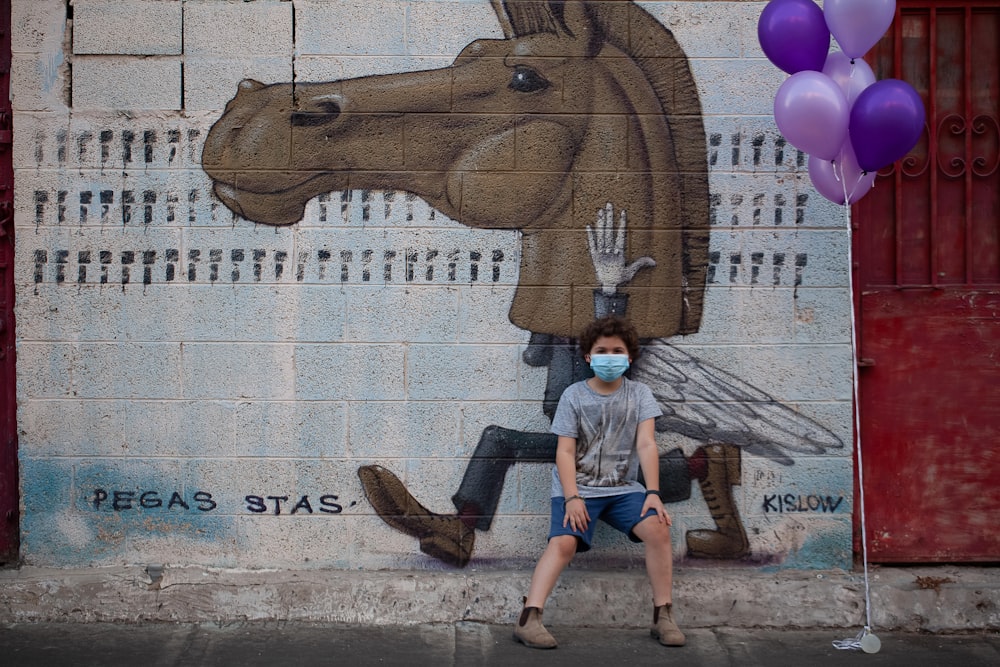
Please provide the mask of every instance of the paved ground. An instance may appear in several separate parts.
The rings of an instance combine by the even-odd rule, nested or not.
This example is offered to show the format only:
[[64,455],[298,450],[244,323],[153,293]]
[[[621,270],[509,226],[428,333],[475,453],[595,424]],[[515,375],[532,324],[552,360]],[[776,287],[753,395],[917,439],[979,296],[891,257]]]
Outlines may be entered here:
[[696,629],[688,631],[688,645],[682,648],[662,648],[642,630],[551,627],[561,646],[553,651],[532,650],[512,641],[508,626],[466,623],[396,627],[379,627],[283,622],[204,624],[19,623],[0,626],[0,665],[7,667],[48,667],[100,665],[106,667],[210,666],[355,665],[519,665],[573,666],[626,664],[632,666],[683,662],[687,666],[841,667],[846,665],[923,667],[940,665],[968,667],[1000,665],[1000,633],[946,634],[879,633],[882,649],[874,654],[833,648],[833,640],[853,638],[857,631],[813,630]]

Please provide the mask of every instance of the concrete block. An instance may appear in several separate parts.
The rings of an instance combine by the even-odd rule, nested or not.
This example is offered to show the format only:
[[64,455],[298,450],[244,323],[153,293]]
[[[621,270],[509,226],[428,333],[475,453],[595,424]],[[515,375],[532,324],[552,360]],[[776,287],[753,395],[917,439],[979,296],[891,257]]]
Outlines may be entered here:
[[335,81],[348,78],[386,74],[437,69],[450,66],[455,56],[424,56],[402,55],[378,56],[314,55],[297,55],[295,62],[295,78],[297,82],[307,82],[314,83]]
[[299,400],[400,400],[404,398],[406,371],[406,348],[401,345],[371,344],[321,344],[313,345],[301,344],[295,346],[294,383],[295,398]]
[[83,398],[165,399],[181,397],[181,347],[176,343],[138,343],[130,344],[108,343],[81,343],[74,348],[72,372],[74,394]]
[[756,40],[756,28],[761,9],[750,2],[682,2],[657,0],[653,1],[641,1],[637,3],[672,32],[689,58],[746,57],[752,36],[755,54],[761,55]]
[[313,235],[315,227],[325,230],[322,235],[305,237],[321,239],[312,242],[319,244],[320,240],[329,238],[329,228],[350,227],[361,231],[384,232],[388,229],[397,233],[399,228],[410,227],[461,230],[468,229],[439,212],[414,194],[393,190],[346,190],[321,194],[307,204],[305,218],[298,224],[304,229],[309,229]]
[[19,431],[18,446],[21,457],[64,456],[119,456],[124,452],[125,436],[126,402],[114,400],[53,400],[35,399],[23,402],[19,407],[18,414]]
[[184,107],[186,111],[213,111],[220,115],[228,102],[236,93],[239,82],[245,79],[253,79],[266,84],[288,82],[294,78],[300,81],[297,64],[294,77],[291,57],[286,56],[231,59],[216,57],[202,57],[190,56],[185,58],[184,67]]
[[74,289],[53,283],[19,285],[15,288],[17,296],[15,310],[19,342],[50,342],[115,340],[124,339],[125,327],[120,299],[120,288],[113,287],[103,288],[88,285]]
[[393,401],[379,402],[349,402],[348,415],[349,430],[348,435],[350,456],[367,459],[392,452],[405,457],[432,457],[460,456],[465,448],[460,440],[459,431],[462,409],[453,402],[425,401]]
[[11,0],[11,48],[14,53],[61,53],[66,25],[66,3],[62,0]]
[[[234,330],[234,340],[251,341],[328,342],[341,342],[345,340],[345,296],[338,286],[306,285],[284,285],[242,284],[235,292],[236,305],[233,322]],[[274,252],[254,249],[254,253],[260,252],[265,255],[259,262],[265,275],[273,278]],[[246,280],[251,279],[248,273]]]
[[332,3],[321,0],[307,0],[295,3],[296,47],[298,53],[306,55],[375,55],[395,54],[400,55],[406,53],[405,44],[406,6],[394,0],[370,0],[363,4],[338,2]]
[[[22,370],[17,377],[17,393],[19,402],[26,401],[36,398],[65,398],[73,396],[73,368],[74,350],[72,345],[61,343],[36,343],[19,341],[17,347],[18,368]],[[23,369],[31,369],[31,373],[23,372]]]
[[112,109],[117,110],[140,109],[181,109],[181,62],[175,58],[140,59],[108,58],[93,56],[81,56],[74,59],[72,105],[74,109]]
[[406,31],[406,49],[408,54],[451,56],[452,60],[469,43],[476,39],[502,39],[503,35],[498,19],[489,3],[456,0],[450,1],[411,3],[407,14]]
[[517,373],[520,351],[518,346],[498,345],[446,345],[428,344],[411,346],[407,361],[407,397],[413,400],[514,400],[517,396]]
[[[349,567],[356,556],[351,524],[346,518],[335,516],[299,516],[279,516],[240,517],[237,521],[239,540],[243,547],[236,556],[240,567],[253,569],[268,568],[302,568],[308,570],[320,568]],[[332,598],[328,601],[332,605],[350,603]]]
[[459,298],[459,322],[458,342],[526,343],[529,333],[510,322],[509,313],[516,289],[517,267],[518,261],[517,257],[504,253],[503,262],[491,263],[490,270],[497,268],[500,281],[486,284],[480,283],[463,285],[458,288]]
[[453,342],[457,339],[458,317],[458,297],[456,289],[444,285],[372,286],[356,286],[344,287],[345,307],[345,339],[350,340],[381,342]]
[[708,116],[719,115],[772,116],[774,95],[787,75],[764,59],[721,58],[717,59],[694,59],[689,62],[699,93],[703,113]]
[[698,344],[786,344],[794,341],[795,316],[794,307],[796,302],[794,290],[788,288],[768,287],[725,286],[713,284],[705,292],[705,308],[697,338]]
[[[183,277],[188,283],[199,283],[225,285],[243,284],[260,285],[297,282],[297,272],[305,270],[296,266],[300,260],[293,251],[296,232],[291,229],[277,229],[244,222],[234,227],[211,227],[207,226],[184,230],[183,248],[180,262],[185,273]],[[221,218],[225,215],[213,207],[211,214]]]
[[269,457],[299,457],[322,458],[347,456],[349,450],[347,424],[352,423],[345,403],[320,401],[311,402],[242,401],[235,406],[235,434],[237,455],[255,457],[264,460]]
[[236,410],[234,403],[221,401],[174,401],[132,401],[127,405],[125,424],[125,445],[120,453],[139,458],[166,456],[175,459],[194,457],[230,456],[238,453],[235,434]]
[[[84,286],[89,285],[103,286],[114,285],[124,289],[130,285],[141,286],[178,280],[180,269],[178,260],[181,236],[174,230],[162,229],[133,233],[120,227],[64,227],[41,227],[33,234],[24,232],[18,240],[22,261],[17,265],[17,284],[39,287],[44,284]],[[111,331],[122,332],[113,312],[102,314],[78,310],[87,305],[86,298],[91,298],[87,291],[83,302],[75,302],[69,293],[59,296],[69,310],[64,314],[84,321],[94,316],[97,322],[113,327]],[[101,295],[107,305],[117,303],[115,294]],[[95,332],[81,332],[80,337],[97,337]],[[75,324],[70,322],[70,332]]]
[[[774,175],[773,189],[787,190],[788,183],[783,180],[790,174],[805,174],[807,170],[807,155],[788,144],[778,131],[772,115],[762,116],[720,115],[707,115],[703,118],[707,142],[709,170],[712,177],[712,191],[725,186],[731,178],[731,172],[765,175],[770,174]],[[746,188],[755,190],[766,180],[761,180]]]
[[186,56],[208,56],[232,58],[243,56],[287,56],[290,60],[293,50],[294,39],[293,32],[292,3],[278,0],[258,0],[252,3],[225,3],[212,0],[187,0],[184,4],[184,51]]
[[[377,286],[456,285],[465,284],[514,285],[518,266],[514,234],[459,228],[440,229],[407,217],[401,229],[375,226],[334,232],[328,229],[303,229],[298,238],[299,255],[311,260],[304,277],[306,282],[343,283]],[[337,205],[330,203],[326,211],[327,217],[336,216]],[[373,217],[382,211],[372,205],[369,215]],[[387,218],[397,216],[394,210]]]
[[787,288],[804,287],[844,287],[847,283],[845,255],[846,235],[834,230],[785,230],[741,229],[713,230],[710,238],[707,276],[706,280],[710,288],[721,287]]
[[[229,568],[241,567],[239,555],[243,547],[237,521],[230,517],[207,514],[195,514],[196,518],[170,518],[160,530],[131,530],[127,538],[124,557],[131,562],[170,566],[199,566]],[[162,500],[167,505],[169,496]]]
[[[63,115],[46,113],[18,114],[18,131],[15,135],[15,168],[31,168],[35,173],[40,168],[52,168],[78,171],[97,170],[100,175],[89,175],[92,179],[106,178],[124,170],[179,169],[201,170],[201,155],[204,135],[217,116],[187,112],[182,116],[120,114],[109,111],[91,111],[69,117]],[[73,174],[77,180],[81,174]]]
[[69,95],[66,72],[61,52],[53,52],[40,55],[33,54],[16,54],[11,57],[10,96],[12,108],[16,111],[66,111]]
[[182,37],[182,15],[184,3],[158,0],[78,0],[74,2],[73,29],[73,54],[175,55],[181,55],[183,46]]
[[185,344],[183,348],[183,366],[176,375],[182,379],[183,393],[174,395],[195,399],[288,399],[294,395],[295,387],[293,352],[292,346],[279,344],[234,344],[226,342]]
[[[233,291],[208,285],[184,285],[183,278],[178,277],[173,284],[164,284],[158,280],[158,284],[144,285],[131,285],[118,291],[124,323],[124,340],[140,342],[170,341],[183,343],[188,342],[235,341],[234,329],[235,295]],[[156,272],[162,273],[162,266]]]

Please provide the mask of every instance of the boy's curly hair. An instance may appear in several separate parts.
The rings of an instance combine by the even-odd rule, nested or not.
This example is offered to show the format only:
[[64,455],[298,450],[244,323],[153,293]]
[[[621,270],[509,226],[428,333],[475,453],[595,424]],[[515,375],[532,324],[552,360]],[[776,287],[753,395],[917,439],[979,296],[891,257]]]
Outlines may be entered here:
[[619,337],[624,342],[633,363],[640,357],[639,337],[636,329],[628,320],[615,316],[608,316],[593,321],[584,328],[579,337],[579,344],[581,356],[588,355],[597,339],[604,336],[610,337],[614,336]]

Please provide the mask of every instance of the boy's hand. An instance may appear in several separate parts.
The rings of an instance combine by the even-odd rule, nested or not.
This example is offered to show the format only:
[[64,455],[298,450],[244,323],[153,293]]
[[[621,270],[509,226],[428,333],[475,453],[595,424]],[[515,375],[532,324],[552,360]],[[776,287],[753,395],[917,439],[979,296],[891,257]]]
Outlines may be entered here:
[[576,531],[584,532],[589,524],[590,520],[585,501],[581,498],[577,497],[565,503],[565,514],[563,523],[563,527],[569,526]]
[[647,495],[640,515],[641,518],[650,510],[656,511],[658,521],[668,526],[672,526],[672,520],[670,516],[667,512],[659,496],[655,495]]
[[619,285],[630,282],[637,272],[644,268],[657,266],[652,257],[644,256],[628,265],[625,256],[626,230],[626,211],[620,210],[620,222],[616,235],[614,224],[614,209],[609,201],[605,208],[598,211],[595,227],[587,226],[588,244],[597,279],[601,284],[603,294],[614,295]]

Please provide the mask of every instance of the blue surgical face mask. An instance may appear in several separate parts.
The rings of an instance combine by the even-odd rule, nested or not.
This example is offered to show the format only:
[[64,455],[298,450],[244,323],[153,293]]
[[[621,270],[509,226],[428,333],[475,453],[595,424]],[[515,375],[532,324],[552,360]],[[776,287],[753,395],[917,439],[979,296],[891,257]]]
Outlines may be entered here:
[[620,354],[591,354],[590,367],[600,379],[606,382],[612,382],[618,379],[629,367],[629,359],[628,355]]

